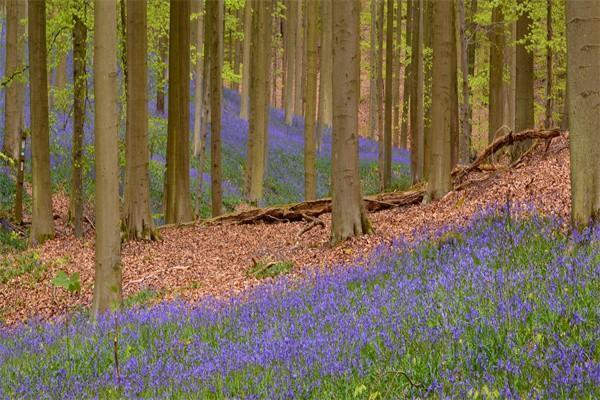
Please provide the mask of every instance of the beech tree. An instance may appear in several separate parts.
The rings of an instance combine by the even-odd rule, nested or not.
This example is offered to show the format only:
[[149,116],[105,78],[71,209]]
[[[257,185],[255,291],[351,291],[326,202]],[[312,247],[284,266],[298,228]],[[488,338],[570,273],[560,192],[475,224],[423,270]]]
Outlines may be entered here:
[[28,22],[30,81],[30,103],[32,146],[32,222],[30,234],[30,240],[32,244],[40,244],[54,236],[54,226],[52,204],[52,194],[50,168],[48,94],[46,35],[46,5],[45,0],[39,1],[28,1]]
[[[316,198],[316,131],[317,87],[317,80],[313,78],[306,80],[306,86],[305,91],[306,99],[305,118],[304,141],[304,155],[305,183],[304,196],[305,200],[312,200]],[[306,71],[308,76],[313,77],[317,77],[317,68],[318,14],[318,2],[309,0],[306,7],[307,17],[307,32],[306,55],[307,66]]]
[[385,113],[384,146],[383,186],[385,190],[391,187],[392,173],[392,126],[393,92],[392,84],[393,80],[393,64],[399,62],[394,57],[393,35],[394,31],[393,27],[394,23],[394,0],[387,0],[387,17],[386,40],[386,62],[385,85]]
[[126,5],[127,44],[126,48],[128,67],[126,96],[127,100],[125,194],[123,222],[123,228],[127,237],[131,239],[138,239],[149,240],[157,238],[150,207],[149,176],[148,128],[147,53],[147,7],[146,0],[127,0]]
[[318,116],[317,131],[317,148],[320,149],[321,142],[325,129],[331,128],[332,122],[332,60],[331,56],[332,52],[332,24],[331,20],[333,3],[332,1],[321,1],[321,47],[319,63],[320,63],[319,86]]
[[244,9],[244,20],[243,24],[244,40],[243,45],[242,68],[241,102],[240,111],[240,118],[248,121],[249,115],[250,87],[250,72],[251,60],[250,58],[252,26],[252,13],[251,0],[245,0]]
[[170,2],[169,45],[169,68],[168,125],[166,179],[166,202],[165,223],[181,223],[193,220],[190,191],[189,178],[189,89],[190,63],[190,0],[178,0]]
[[501,128],[503,126],[504,118],[503,113],[504,107],[503,88],[505,37],[504,16],[501,3],[492,9],[492,24],[489,35],[490,47],[489,94],[488,121],[488,143],[492,143],[497,134],[502,135]]
[[568,84],[570,143],[571,189],[572,207],[571,216],[574,226],[582,226],[594,221],[600,220],[600,165],[598,161],[600,157],[600,114],[597,109],[600,99],[600,49],[597,45],[600,41],[600,2],[593,0],[580,0],[576,1],[567,1]]
[[337,3],[333,10],[332,16],[333,26],[333,71],[336,71],[336,77],[333,81],[333,132],[332,155],[332,212],[331,243],[336,244],[348,238],[370,232],[371,228],[363,203],[358,166],[358,105],[360,90],[360,49],[359,38],[360,0],[349,0]]
[[413,17],[412,26],[413,32],[411,36],[412,41],[411,66],[411,79],[415,79],[411,86],[410,101],[411,165],[411,176],[413,184],[423,180],[424,158],[424,100],[423,96],[424,88],[424,71],[422,59],[423,57],[423,11],[424,0],[411,0],[413,3]]
[[120,255],[119,185],[118,142],[117,51],[117,0],[96,0],[94,4],[94,54],[93,58],[95,107],[94,116],[96,184],[95,205],[96,236],[95,241],[96,256],[92,314],[95,319],[102,313],[121,304],[122,300]]

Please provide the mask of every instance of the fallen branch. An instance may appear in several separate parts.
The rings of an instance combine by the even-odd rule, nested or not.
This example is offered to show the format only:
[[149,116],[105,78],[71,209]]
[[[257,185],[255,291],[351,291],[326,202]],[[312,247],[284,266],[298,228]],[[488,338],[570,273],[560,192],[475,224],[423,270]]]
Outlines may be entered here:
[[477,169],[483,162],[502,148],[513,144],[519,142],[530,139],[537,139],[548,140],[559,136],[565,132],[557,128],[556,129],[544,130],[531,129],[516,133],[511,132],[494,140],[475,160],[472,164],[465,168],[456,170],[453,173],[455,180],[459,181],[471,172]]
[[316,218],[306,216],[305,215],[306,219],[311,219],[314,221],[306,227],[300,232],[299,231],[298,237],[302,236],[305,233],[311,230],[317,226],[320,226],[321,228],[325,228],[325,223],[317,218]]
[[124,284],[122,289],[124,290],[131,285],[141,283],[146,280],[156,276],[164,272],[171,271],[182,270],[186,270],[192,267],[190,266],[186,266],[188,267],[174,267],[162,269],[149,274],[142,277],[142,278],[130,281],[125,284]]

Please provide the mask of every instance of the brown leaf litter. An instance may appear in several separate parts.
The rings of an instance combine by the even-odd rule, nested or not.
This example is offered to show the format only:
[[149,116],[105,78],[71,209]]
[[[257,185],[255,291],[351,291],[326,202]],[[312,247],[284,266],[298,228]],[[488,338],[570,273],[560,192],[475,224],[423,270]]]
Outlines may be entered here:
[[[325,224],[299,236],[309,222],[273,224],[206,226],[200,222],[187,226],[161,229],[162,240],[158,242],[126,242],[122,249],[124,297],[130,296],[144,289],[157,291],[161,300],[180,298],[193,302],[207,296],[224,297],[238,294],[264,282],[247,276],[253,260],[290,261],[294,264],[293,275],[298,278],[310,271],[337,268],[365,256],[382,243],[389,244],[396,238],[414,239],[415,231],[422,228],[434,229],[449,225],[465,224],[475,214],[493,203],[505,204],[507,197],[514,203],[532,203],[543,213],[568,218],[570,207],[570,184],[568,139],[561,137],[553,140],[548,148],[541,144],[512,169],[505,163],[469,175],[459,190],[451,192],[440,201],[387,210],[371,214],[370,218],[375,230],[373,234],[353,239],[333,248],[328,244],[331,215],[323,215],[319,219]],[[0,283],[0,318],[8,325],[34,317],[49,318],[63,313],[66,305],[70,307],[80,305],[87,306],[91,303],[94,273],[94,243],[93,230],[87,225],[85,239],[76,239],[67,221],[68,200],[63,194],[54,197],[57,232],[56,238],[35,249],[39,253],[47,268],[36,281],[28,274],[17,277],[4,284]],[[70,296],[53,287],[51,280],[59,269],[69,273],[80,272],[82,289],[80,296]]]

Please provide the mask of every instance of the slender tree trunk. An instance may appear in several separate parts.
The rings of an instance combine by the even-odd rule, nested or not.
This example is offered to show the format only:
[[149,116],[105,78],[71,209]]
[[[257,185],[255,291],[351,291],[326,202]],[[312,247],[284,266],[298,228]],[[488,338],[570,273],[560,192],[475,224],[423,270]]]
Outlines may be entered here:
[[400,131],[400,147],[404,149],[408,149],[408,128],[409,116],[410,96],[413,91],[412,87],[414,83],[411,75],[413,67],[412,62],[412,57],[409,57],[408,51],[410,48],[411,55],[413,50],[412,45],[413,17],[413,8],[416,0],[407,0],[407,7],[406,28],[405,37],[406,61],[404,68],[403,94],[402,109],[402,117]]
[[193,220],[193,215],[190,197],[189,168],[189,94],[190,48],[189,44],[190,34],[190,0],[180,0],[170,2],[169,51],[168,120],[167,155],[166,214],[165,219],[166,224],[187,222]]
[[[241,44],[238,38],[234,38],[233,41],[232,55],[233,59],[232,63],[233,65],[233,71],[236,76],[239,76],[240,72],[240,58]],[[239,93],[239,87],[240,85],[238,81],[234,81],[232,85],[233,90]],[[235,10],[234,14],[238,25],[239,25],[240,15],[240,10]]]
[[95,244],[96,254],[94,288],[92,314],[95,319],[109,309],[120,306],[122,301],[121,278],[119,214],[118,119],[117,72],[117,0],[96,0],[94,4],[94,85],[95,107],[94,117],[96,182],[95,207],[96,233]]
[[553,124],[553,97],[552,93],[553,89],[553,56],[552,45],[553,37],[552,14],[552,0],[547,0],[547,14],[546,18],[547,26],[547,36],[546,38],[547,42],[546,51],[547,51],[546,58],[546,92],[545,115],[545,127],[550,128]]
[[451,47],[451,69],[450,73],[451,79],[451,129],[450,133],[451,141],[451,170],[458,164],[459,150],[459,138],[460,134],[459,109],[458,78],[458,63],[457,40],[457,11],[454,0],[451,3],[451,20],[452,35],[450,39],[452,44]]
[[285,121],[286,125],[290,126],[292,125],[295,108],[294,104],[295,100],[294,92],[296,64],[296,43],[297,17],[298,8],[296,4],[297,0],[287,0],[287,17],[286,24],[287,28],[286,47],[286,69],[285,92],[285,103],[284,107],[285,111]]
[[32,145],[32,222],[30,234],[30,240],[32,244],[39,244],[54,236],[54,225],[53,218],[50,167],[49,136],[48,93],[46,46],[46,1],[28,1],[28,28],[30,75],[30,102]]
[[412,54],[411,64],[412,66],[411,76],[415,79],[410,101],[411,151],[411,175],[413,184],[423,180],[424,154],[424,106],[423,102],[424,80],[424,73],[422,60],[423,52],[423,11],[424,0],[417,0],[414,4],[413,15],[414,19],[413,23],[412,46],[414,50]]
[[[527,50],[525,42],[531,29],[532,21],[529,11],[526,6],[518,17],[516,29],[517,31],[516,60],[516,103],[515,130],[518,132],[534,127],[534,85],[533,62],[533,53]],[[524,153],[532,143],[528,140],[514,145],[512,149],[512,155],[513,161],[517,159]],[[526,0],[518,0],[518,5],[527,6]]]
[[508,73],[510,79],[508,82],[504,78],[503,87],[504,106],[503,113],[503,119],[504,117],[503,125],[509,129],[514,131],[515,117],[515,95],[516,67],[515,63],[516,57],[516,49],[514,44],[516,37],[516,25],[513,21],[511,24],[510,41],[505,47],[504,56],[504,74]]
[[201,56],[203,45],[204,26],[203,9],[204,0],[192,0],[192,13],[198,15],[192,26],[191,33],[192,31],[191,39],[197,51],[197,59],[195,60],[193,73],[194,75],[194,117],[193,136],[194,140],[193,153],[194,157],[198,157],[203,146],[201,142],[202,138],[201,131],[202,122],[203,84],[203,70],[204,64]]
[[371,0],[370,5],[371,22],[370,29],[370,47],[369,58],[370,62],[369,75],[369,115],[368,136],[373,139],[377,137],[377,115],[378,111],[377,104],[377,2],[380,0]]
[[304,139],[304,158],[305,180],[305,200],[312,200],[316,198],[316,128],[317,90],[317,60],[319,3],[316,1],[307,1],[306,11],[307,15],[307,40],[306,47],[307,75],[316,78],[307,80],[305,89],[306,99],[305,122]]
[[252,26],[252,13],[251,0],[246,0],[244,8],[244,38],[242,63],[242,85],[241,96],[240,119],[248,120],[249,105],[250,97],[250,72],[251,58],[250,58]]
[[503,93],[504,53],[505,49],[504,18],[502,5],[498,5],[493,8],[492,13],[492,25],[490,29],[490,59],[489,90],[488,143],[492,143],[496,136],[503,134],[502,129],[504,119],[503,112],[504,108]]
[[424,116],[423,125],[423,171],[422,180],[429,181],[429,175],[431,151],[431,138],[432,134],[431,127],[431,114],[432,110],[431,105],[432,66],[431,60],[424,59],[427,52],[432,54],[433,6],[433,0],[423,0],[423,13],[422,26],[421,30],[423,35],[423,52],[422,65],[424,78],[423,97]]
[[222,212],[222,182],[221,161],[222,157],[221,152],[221,120],[222,84],[221,71],[222,67],[223,47],[222,35],[220,33],[220,28],[223,24],[223,4],[222,0],[208,1],[206,8],[207,10],[207,22],[205,54],[207,55],[206,60],[210,59],[210,81],[209,85],[210,95],[211,137],[211,182],[212,216],[219,216]]
[[393,98],[393,63],[397,63],[400,61],[394,59],[394,37],[393,35],[394,31],[393,27],[394,23],[394,0],[387,0],[387,20],[386,43],[386,63],[385,86],[385,102],[384,157],[383,182],[384,189],[390,189],[392,181],[392,120]]
[[5,76],[9,77],[14,75],[14,77],[5,89],[5,115],[4,138],[2,151],[14,160],[18,160],[19,156],[19,151],[21,131],[24,130],[24,105],[25,87],[23,77],[19,72],[23,69],[24,44],[23,39],[25,27],[20,22],[26,15],[27,2],[20,0],[7,0],[6,5],[6,43],[5,66]]
[[331,18],[333,3],[332,1],[321,1],[321,27],[322,31],[321,42],[319,95],[317,137],[317,147],[320,152],[322,138],[326,129],[331,128],[332,122],[332,60],[331,56],[332,52],[332,22]]
[[147,53],[147,5],[146,0],[127,0],[126,4],[127,12],[127,57],[129,70],[127,88],[126,160],[125,199],[123,221],[123,229],[129,239],[155,240],[157,236],[150,208],[150,198],[148,136]]
[[432,131],[436,133],[432,136],[431,153],[430,177],[427,191],[432,200],[439,199],[451,190],[452,183],[450,174],[452,169],[451,156],[452,102],[453,91],[452,86],[452,47],[455,46],[453,24],[449,23],[453,16],[453,2],[447,1],[433,1],[433,34],[432,43],[433,47],[432,96]]
[[332,155],[332,212],[331,243],[336,244],[351,237],[371,232],[371,227],[366,214],[362,198],[358,165],[358,104],[360,96],[360,0],[349,0],[337,4],[333,9],[333,69],[340,78],[333,80],[333,132]]
[[402,30],[401,28],[402,24],[402,6],[403,2],[398,1],[396,11],[396,23],[394,53],[395,62],[393,64],[393,120],[392,124],[393,128],[393,143],[394,147],[399,147],[401,142],[400,129],[400,105],[401,101],[400,92],[402,64],[401,52]]
[[85,101],[87,94],[86,63],[86,46],[87,30],[85,25],[80,16],[75,13],[73,15],[73,77],[74,87],[73,120],[73,134],[72,155],[73,159],[72,172],[70,215],[74,228],[75,235],[78,237],[83,237],[83,182],[82,175],[84,127],[86,106]]
[[159,51],[163,66],[162,68],[159,68],[157,80],[156,85],[156,109],[159,114],[164,114],[165,110],[165,90],[164,92],[166,70],[169,62],[168,57],[168,37],[164,36],[161,36],[158,41]]
[[303,4],[305,0],[296,0],[297,9],[296,18],[297,25],[296,30],[296,53],[294,79],[295,77],[295,87],[294,92],[295,98],[294,102],[295,114],[299,116],[304,116],[303,109],[303,95],[304,97],[302,81],[303,83],[304,55],[304,42],[305,44],[304,35],[304,21]]
[[460,27],[461,55],[462,98],[461,118],[462,124],[462,131],[459,137],[459,157],[458,162],[463,165],[469,164],[469,155],[471,136],[471,127],[470,114],[471,102],[469,82],[469,67],[468,58],[469,44],[467,38],[467,28],[465,14],[465,0],[458,0]]
[[[470,80],[475,74],[476,51],[478,46],[477,35],[478,26],[475,20],[475,17],[478,11],[478,0],[471,0],[468,22],[468,27],[470,34],[470,39],[468,43],[467,57],[468,69],[468,75]],[[471,143],[473,120],[473,106],[471,105],[468,110],[468,130],[464,134],[469,140],[469,145],[468,150],[470,159],[471,149]],[[473,90],[469,84],[469,96],[473,99]]]
[[251,86],[250,123],[249,128],[248,159],[250,180],[249,185],[249,201],[253,204],[258,204],[263,195],[269,116],[268,110],[269,102],[270,56],[271,43],[272,3],[268,1],[258,3],[253,17],[252,50],[253,54],[251,72],[252,79]]
[[572,205],[571,216],[573,225],[582,226],[600,220],[600,152],[600,114],[597,107],[600,101],[600,47],[596,44],[600,43],[600,2],[593,0],[567,1],[567,23],[568,91],[569,107],[571,190]]
[[376,71],[376,98],[377,120],[378,161],[379,188],[381,192],[384,190],[384,132],[384,92],[383,69],[384,36],[385,0],[377,0],[377,40],[378,44],[377,48]]

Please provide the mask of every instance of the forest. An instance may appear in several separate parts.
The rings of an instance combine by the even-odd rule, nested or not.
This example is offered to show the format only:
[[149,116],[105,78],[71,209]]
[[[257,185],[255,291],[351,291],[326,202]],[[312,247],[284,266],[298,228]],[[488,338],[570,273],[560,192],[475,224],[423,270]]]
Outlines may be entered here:
[[179,399],[600,399],[600,12],[599,0],[0,0],[0,399],[166,398]]

